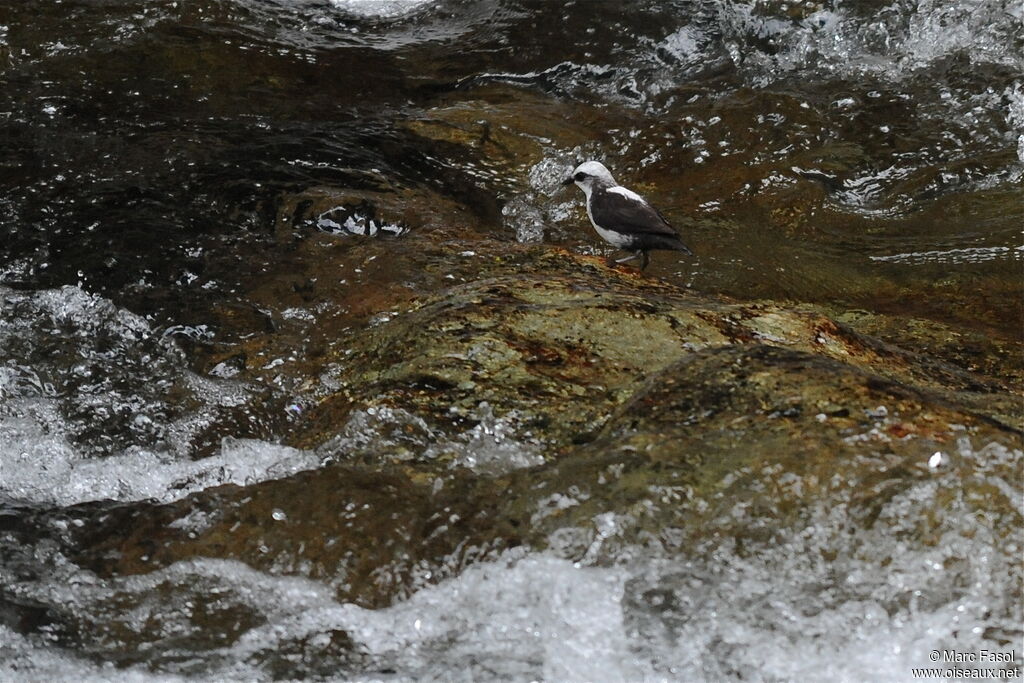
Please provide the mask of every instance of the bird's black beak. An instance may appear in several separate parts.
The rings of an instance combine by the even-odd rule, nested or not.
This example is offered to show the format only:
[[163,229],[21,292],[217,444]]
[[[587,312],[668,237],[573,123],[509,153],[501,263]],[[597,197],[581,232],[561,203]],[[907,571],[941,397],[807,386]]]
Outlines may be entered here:
[[575,182],[574,178],[570,176],[570,177],[563,181],[561,184],[563,187],[571,185]]

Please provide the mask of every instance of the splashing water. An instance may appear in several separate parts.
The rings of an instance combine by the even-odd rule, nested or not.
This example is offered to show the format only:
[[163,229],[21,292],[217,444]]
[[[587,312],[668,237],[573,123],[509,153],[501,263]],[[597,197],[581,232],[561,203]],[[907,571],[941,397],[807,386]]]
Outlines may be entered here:
[[[1020,610],[1006,602],[1019,582],[1021,533],[1004,534],[969,512],[969,499],[960,499],[939,523],[937,543],[921,545],[910,534],[934,500],[957,485],[958,469],[976,467],[973,474],[1010,499],[1021,495],[1019,486],[1000,477],[1023,454],[995,444],[976,449],[964,440],[933,474],[881,504],[878,527],[851,531],[845,505],[816,507],[805,525],[790,526],[770,544],[741,548],[730,539],[708,539],[695,553],[680,557],[658,551],[656,545],[618,547],[616,561],[606,564],[595,555],[584,564],[551,554],[510,551],[497,561],[477,564],[388,608],[372,610],[337,602],[329,587],[307,579],[270,576],[233,561],[197,559],[141,576],[102,580],[52,555],[53,582],[36,583],[7,575],[1,577],[21,599],[61,605],[74,616],[107,625],[138,624],[150,644],[134,658],[157,664],[163,674],[185,674],[198,661],[208,676],[265,680],[286,658],[290,670],[334,680],[360,680],[372,671],[390,670],[391,680],[747,680],[753,675],[766,680],[907,680],[914,668],[927,668],[932,650],[1010,653],[1019,627]],[[18,671],[38,675],[67,669],[97,677],[100,670],[5,629],[5,675]],[[638,517],[598,515],[581,533],[610,546]],[[227,614],[236,625],[223,643],[202,635],[204,624]],[[97,653],[116,645],[116,640],[96,640],[85,645]],[[1019,648],[1007,667],[1021,668]],[[196,633],[195,647],[178,637]],[[146,597],[159,588],[163,597],[157,602]],[[203,608],[204,594],[217,597]],[[141,669],[129,668],[125,675],[141,675]]]
[[437,0],[330,0],[333,6],[343,11],[362,17],[380,19],[392,19],[409,15],[422,10],[434,4]]
[[[295,450],[251,439],[218,439],[215,456],[192,460],[202,433],[224,415],[246,409],[255,396],[252,386],[200,376],[188,371],[182,352],[170,335],[154,330],[147,320],[118,307],[107,299],[70,287],[29,293],[0,290],[0,451],[0,495],[11,499],[67,505],[90,500],[176,500],[203,488],[229,483],[245,484],[284,476],[318,465],[318,457]],[[257,414],[245,413],[245,422],[255,422]],[[188,401],[174,401],[173,395],[188,396]]]

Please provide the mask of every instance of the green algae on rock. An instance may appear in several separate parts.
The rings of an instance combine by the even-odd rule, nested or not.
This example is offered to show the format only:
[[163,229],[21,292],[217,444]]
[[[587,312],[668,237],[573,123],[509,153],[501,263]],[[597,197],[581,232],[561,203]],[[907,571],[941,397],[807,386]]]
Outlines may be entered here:
[[[562,456],[549,464],[496,477],[476,477],[463,468],[436,475],[413,464],[385,470],[337,465],[247,487],[226,486],[165,506],[135,505],[97,512],[92,505],[70,513],[74,517],[98,515],[75,560],[105,575],[142,573],[195,557],[235,558],[270,574],[311,576],[329,582],[340,599],[378,607],[459,571],[465,564],[490,558],[519,545],[590,563],[620,561],[638,547],[651,556],[699,555],[727,545],[734,552],[754,554],[792,537],[837,509],[860,532],[851,538],[844,525],[822,525],[810,546],[813,552],[847,561],[873,553],[870,539],[877,534],[898,536],[906,548],[934,548],[951,529],[953,512],[968,512],[984,522],[982,531],[1005,546],[982,571],[1008,571],[1021,514],[1007,488],[1020,458],[1019,433],[951,406],[931,392],[909,388],[822,356],[756,344],[703,349],[652,373],[591,442],[566,448]],[[951,547],[934,550],[950,562],[972,562]]]
[[361,333],[348,344],[340,373],[345,389],[325,395],[311,411],[311,421],[298,432],[299,443],[310,448],[324,442],[352,405],[393,405],[438,425],[448,424],[452,415],[465,415],[483,400],[499,414],[514,412],[529,435],[552,446],[551,455],[587,437],[653,373],[702,349],[733,345],[766,344],[827,357],[899,382],[932,390],[992,418],[1011,422],[1019,417],[1019,407],[1006,383],[860,333],[807,306],[793,308],[767,302],[743,304],[696,295],[589,262],[574,271],[553,266],[571,265],[571,258],[554,256],[534,262],[532,272],[477,281],[451,288]]
[[[638,546],[666,556],[711,551],[718,544],[754,549],[790,536],[830,507],[841,506],[865,533],[898,533],[910,547],[930,547],[950,524],[947,509],[954,486],[956,505],[990,521],[994,535],[1009,538],[1022,520],[1006,490],[1020,456],[1020,435],[1002,416],[1009,392],[1003,382],[854,331],[813,309],[761,302],[744,304],[698,295],[564,253],[526,247],[497,267],[499,276],[458,285],[416,302],[377,324],[346,332],[342,356],[331,349],[294,367],[334,367],[332,382],[309,388],[309,407],[294,433],[295,443],[320,450],[329,465],[284,479],[204,491],[169,505],[134,504],[113,509],[82,507],[90,533],[76,542],[75,560],[105,575],[142,573],[195,557],[233,558],[274,575],[301,575],[328,581],[340,599],[377,607],[457,572],[466,565],[523,545],[587,562],[616,561]],[[513,423],[512,437],[530,443],[541,457],[518,469],[481,474],[431,447],[480,419],[479,403]],[[338,436],[360,410],[382,416],[368,428],[382,431],[392,419],[395,433],[368,446]],[[865,551],[833,530],[816,539],[816,552],[833,556]],[[935,495],[912,497],[913,519],[900,518],[890,502],[925,487]]]

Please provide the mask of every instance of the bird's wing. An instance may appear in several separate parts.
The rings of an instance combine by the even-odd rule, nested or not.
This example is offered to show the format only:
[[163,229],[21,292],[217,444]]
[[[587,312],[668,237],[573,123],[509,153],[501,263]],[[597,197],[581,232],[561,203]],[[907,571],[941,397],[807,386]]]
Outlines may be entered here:
[[676,237],[677,233],[658,211],[639,196],[632,192],[624,193],[610,190],[603,191],[600,201],[591,201],[591,211],[594,221],[599,225],[631,233],[643,233]]

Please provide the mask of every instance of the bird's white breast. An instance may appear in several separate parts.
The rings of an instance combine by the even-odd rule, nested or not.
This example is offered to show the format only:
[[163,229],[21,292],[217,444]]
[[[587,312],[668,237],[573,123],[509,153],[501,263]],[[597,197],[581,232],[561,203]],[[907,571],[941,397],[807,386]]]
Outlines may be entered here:
[[[613,246],[620,249],[627,248],[632,241],[630,237],[613,231],[604,229],[594,221],[591,205],[592,203],[592,193],[590,187],[584,187],[587,201],[586,202],[587,213],[591,223],[600,237]],[[623,190],[639,198],[639,196],[622,187],[613,187],[606,191]]]
[[597,232],[605,241],[614,246],[621,249],[626,249],[632,242],[632,238],[623,234],[603,229],[591,220]]

